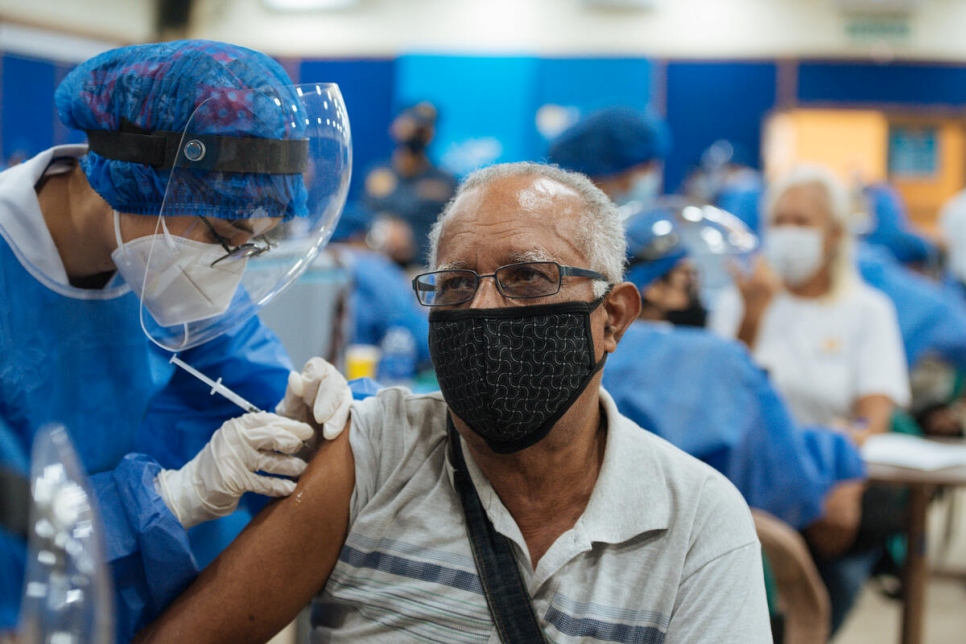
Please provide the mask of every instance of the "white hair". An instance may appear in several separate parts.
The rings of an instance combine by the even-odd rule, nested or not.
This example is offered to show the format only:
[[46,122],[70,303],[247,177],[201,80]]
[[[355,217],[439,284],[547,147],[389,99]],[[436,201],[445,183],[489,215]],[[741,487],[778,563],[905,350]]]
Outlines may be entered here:
[[830,267],[832,283],[832,296],[836,295],[858,276],[852,260],[853,242],[850,223],[852,212],[852,202],[849,192],[839,178],[827,167],[814,164],[800,164],[768,186],[764,200],[766,220],[770,225],[775,215],[775,208],[779,199],[791,189],[806,187],[818,189],[824,201],[824,206],[832,222],[840,231],[838,246],[834,250],[834,256]]
[[[590,269],[603,274],[611,285],[622,281],[625,260],[626,244],[623,226],[617,209],[611,200],[584,175],[564,170],[556,166],[529,162],[517,162],[490,166],[473,172],[464,180],[451,200],[440,214],[430,233],[429,265],[435,268],[437,264],[439,240],[443,226],[453,215],[453,205],[465,193],[499,179],[510,177],[541,177],[556,181],[570,188],[584,200],[586,208],[582,210],[576,228],[577,232],[576,245],[588,259]],[[594,281],[595,298],[603,295],[608,285],[601,281]]]

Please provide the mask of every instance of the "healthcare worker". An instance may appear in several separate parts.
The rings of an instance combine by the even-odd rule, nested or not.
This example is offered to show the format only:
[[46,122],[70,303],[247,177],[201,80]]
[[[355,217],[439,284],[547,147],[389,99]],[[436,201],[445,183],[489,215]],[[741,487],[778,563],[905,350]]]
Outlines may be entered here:
[[[35,435],[49,422],[64,424],[92,481],[105,521],[108,560],[113,568],[118,607],[117,639],[125,640],[165,605],[243,526],[248,513],[232,514],[245,491],[278,497],[290,493],[305,462],[293,455],[314,440],[322,425],[329,436],[342,429],[352,395],[330,365],[316,361],[294,376],[280,342],[256,317],[258,310],[299,276],[331,234],[347,193],[351,160],[349,124],[337,86],[316,84],[294,87],[281,66],[266,55],[222,42],[182,41],[126,47],[104,53],[76,67],[56,89],[58,115],[67,127],[87,133],[89,145],[58,146],[0,174],[0,419],[8,427],[0,443],[13,442],[28,454]],[[3,539],[0,568],[22,572],[23,550],[11,539]],[[19,588],[2,588],[3,619],[15,616]],[[176,358],[214,383],[213,388],[170,362]],[[311,168],[314,198],[304,188]],[[244,409],[273,410],[279,411],[241,415]],[[203,522],[230,514],[229,521]]]
[[732,214],[748,226],[754,234],[760,234],[760,204],[764,191],[764,182],[760,173],[756,168],[756,160],[748,150],[741,144],[724,139],[718,139],[702,153],[698,167],[686,179],[684,189],[685,195],[702,203],[712,204]]
[[[617,350],[609,357],[603,383],[624,415],[719,470],[734,483],[751,507],[761,508],[801,530],[823,515],[825,496],[838,482],[865,477],[861,458],[853,444],[842,434],[798,426],[768,378],[741,344],[718,337],[704,329],[674,325],[653,314],[663,305],[668,313],[691,299],[693,291],[684,280],[665,280],[676,270],[694,271],[688,261],[710,253],[737,259],[754,247],[754,237],[739,220],[713,207],[690,205],[687,215],[682,208],[662,207],[641,211],[624,220],[628,245],[628,269],[624,277],[650,298],[652,311],[628,328]],[[729,240],[720,245],[706,243],[716,239]]]
[[[360,203],[349,203],[346,207],[332,238],[332,244],[329,248],[351,275],[348,309],[351,321],[349,343],[381,347],[395,340],[404,343],[411,349],[404,361],[387,351],[380,358],[381,369],[376,373],[381,384],[390,384],[395,380],[412,381],[419,372],[432,368],[428,342],[428,317],[425,307],[420,306],[411,289],[411,279],[403,269],[383,253],[373,249],[367,241],[373,221],[372,213]],[[389,365],[385,360],[397,362]]]
[[887,182],[873,182],[861,188],[861,202],[867,211],[868,229],[860,231],[858,237],[867,244],[883,248],[902,264],[920,272],[929,272],[935,268],[939,260],[939,253],[935,243],[917,230],[910,221],[906,206],[899,192]]
[[669,153],[671,145],[670,132],[665,122],[647,112],[624,106],[613,106],[591,113],[567,129],[551,142],[547,159],[563,168],[588,175],[622,210],[622,215],[650,206],[662,193],[664,161]]
[[434,105],[427,101],[421,101],[400,111],[391,123],[389,132],[396,145],[389,160],[371,169],[365,176],[364,205],[379,216],[377,223],[380,235],[384,240],[384,251],[402,266],[421,266],[427,259],[428,235],[439,214],[455,192],[457,181],[453,175],[435,164],[426,153],[434,137],[438,113]]

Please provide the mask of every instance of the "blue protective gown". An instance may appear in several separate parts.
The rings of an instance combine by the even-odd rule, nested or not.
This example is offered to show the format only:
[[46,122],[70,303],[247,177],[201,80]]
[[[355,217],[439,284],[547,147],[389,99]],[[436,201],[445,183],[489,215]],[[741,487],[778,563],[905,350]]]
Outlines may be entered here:
[[719,192],[715,200],[716,206],[734,215],[749,227],[756,235],[761,233],[760,209],[764,191],[764,184],[759,174],[750,168],[739,173],[724,185]]
[[773,386],[742,345],[697,328],[674,327],[666,323],[638,321],[630,326],[604,368],[603,384],[622,413],[644,427],[720,471],[735,484],[750,506],[765,510],[797,528],[803,528],[822,515],[822,498],[836,482],[865,476],[864,466],[855,445],[844,435],[823,428],[798,428]]
[[[139,299],[119,278],[100,291],[71,287],[41,215],[33,187],[55,156],[76,157],[85,151],[85,146],[66,146],[48,151],[0,175],[0,357],[0,445],[9,444],[28,455],[34,434],[47,422],[64,424],[92,481],[104,521],[107,556],[113,570],[118,601],[117,638],[124,641],[165,606],[242,528],[250,515],[246,509],[224,519],[201,524],[187,534],[153,487],[154,477],[161,468],[179,468],[194,456],[226,419],[239,416],[240,410],[189,374],[169,363],[170,353],[155,346],[140,328]],[[179,354],[183,360],[214,379],[221,377],[226,385],[262,409],[271,409],[283,397],[291,365],[280,341],[254,317],[244,325],[205,344]],[[17,579],[1,577],[0,618],[15,616],[21,590]],[[0,566],[7,570],[23,565],[23,547],[4,538],[0,542]],[[265,503],[253,497],[250,506]],[[0,630],[15,624],[3,621]]]
[[895,188],[886,183],[876,183],[865,187],[864,193],[869,203],[869,207],[873,216],[874,228],[862,237],[865,242],[885,249],[901,263],[926,263],[937,258],[938,252],[934,244],[913,229],[901,196]]
[[350,248],[347,253],[352,279],[352,288],[350,298],[350,308],[353,318],[353,343],[378,345],[391,327],[400,326],[407,329],[413,337],[416,347],[417,365],[430,366],[428,339],[428,318],[427,309],[419,304],[412,289],[410,280],[405,271],[383,254],[373,251]]
[[856,254],[858,269],[863,279],[870,285],[884,292],[894,303],[908,363],[911,368],[924,356],[930,355],[940,358],[961,370],[966,370],[966,300],[943,286],[929,280],[905,267],[883,248],[861,243]]

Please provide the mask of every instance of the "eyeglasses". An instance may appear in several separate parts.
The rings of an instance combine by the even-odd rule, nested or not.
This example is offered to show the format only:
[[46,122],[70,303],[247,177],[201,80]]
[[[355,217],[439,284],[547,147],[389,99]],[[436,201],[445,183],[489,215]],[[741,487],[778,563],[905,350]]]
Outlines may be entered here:
[[551,261],[513,263],[500,267],[494,273],[482,275],[467,269],[444,270],[420,274],[413,279],[412,284],[421,305],[428,306],[451,306],[471,301],[475,296],[482,278],[493,277],[499,292],[505,297],[513,299],[526,299],[544,297],[559,293],[563,276],[583,277],[607,282],[606,276],[592,270],[561,265]]
[[199,215],[198,216],[206,225],[213,236],[224,249],[227,253],[218,259],[211,263],[212,267],[221,262],[227,260],[236,260],[255,257],[271,250],[276,245],[265,239],[262,246],[253,242],[246,243],[233,247],[230,244],[230,240],[220,235],[206,217]]

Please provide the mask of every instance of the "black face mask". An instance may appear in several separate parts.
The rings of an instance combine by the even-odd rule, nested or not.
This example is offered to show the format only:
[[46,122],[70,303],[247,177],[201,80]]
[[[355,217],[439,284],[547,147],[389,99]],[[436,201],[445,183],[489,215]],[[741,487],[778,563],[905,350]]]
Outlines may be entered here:
[[596,363],[589,315],[603,302],[601,298],[592,302],[566,302],[543,305],[488,309],[432,310],[429,317],[429,348],[441,391],[450,409],[497,453],[508,454],[527,448],[542,440],[582,393],[605,362],[606,355]]
[[428,142],[422,138],[417,137],[401,141],[402,145],[412,153],[415,154],[421,154],[426,149]]
[[665,312],[664,316],[666,321],[676,326],[706,327],[707,311],[698,297],[693,297],[687,308],[678,310],[670,310]]

